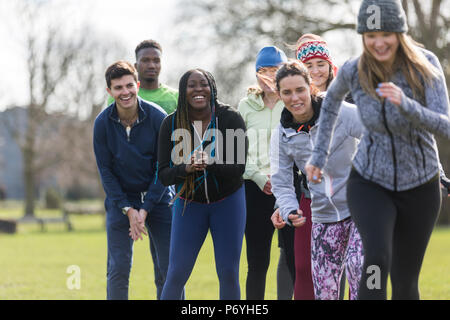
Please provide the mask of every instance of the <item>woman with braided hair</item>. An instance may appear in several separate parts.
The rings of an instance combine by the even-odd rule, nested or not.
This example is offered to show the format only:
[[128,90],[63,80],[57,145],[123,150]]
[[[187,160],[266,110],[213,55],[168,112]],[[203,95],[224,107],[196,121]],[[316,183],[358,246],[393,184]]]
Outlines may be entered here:
[[223,104],[218,101],[215,80],[210,73],[200,69],[194,69],[185,73],[180,80],[178,105],[176,111],[165,119],[161,125],[158,150],[159,177],[164,186],[175,185],[177,193],[173,201],[173,215],[168,273],[161,299],[178,299],[192,271],[198,254],[209,230],[212,236],[214,247],[216,268],[220,284],[220,299],[240,299],[239,272],[239,265],[246,218],[245,195],[242,176],[245,169],[247,150],[247,142],[244,122],[239,113],[229,106]]

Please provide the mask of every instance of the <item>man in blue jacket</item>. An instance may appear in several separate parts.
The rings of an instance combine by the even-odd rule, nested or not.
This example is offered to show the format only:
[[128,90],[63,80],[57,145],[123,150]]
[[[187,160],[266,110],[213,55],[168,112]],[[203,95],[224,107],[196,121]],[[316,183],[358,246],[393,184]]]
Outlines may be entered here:
[[[155,246],[157,261],[154,261],[165,276],[167,272],[170,241],[171,211],[168,205],[171,198],[170,190],[163,186],[157,178],[157,144],[160,125],[167,114],[162,108],[153,103],[142,100],[137,95],[139,86],[136,69],[127,61],[117,61],[108,68],[105,74],[108,93],[116,100],[97,116],[94,125],[94,150],[98,168],[106,195],[105,206],[108,250],[107,265],[107,299],[128,299],[129,276],[132,263],[133,242],[142,238],[142,234],[149,234]],[[162,289],[162,285],[156,289],[158,300]]]

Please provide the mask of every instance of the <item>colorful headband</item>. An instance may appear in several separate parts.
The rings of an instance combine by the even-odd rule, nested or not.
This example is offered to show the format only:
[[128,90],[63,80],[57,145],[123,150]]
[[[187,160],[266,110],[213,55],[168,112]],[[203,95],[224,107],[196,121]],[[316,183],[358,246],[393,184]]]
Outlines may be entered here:
[[337,69],[332,61],[331,56],[325,41],[319,41],[309,41],[302,44],[297,48],[296,55],[297,59],[304,63],[311,59],[315,58],[319,58],[327,61],[332,66],[334,75],[336,75]]

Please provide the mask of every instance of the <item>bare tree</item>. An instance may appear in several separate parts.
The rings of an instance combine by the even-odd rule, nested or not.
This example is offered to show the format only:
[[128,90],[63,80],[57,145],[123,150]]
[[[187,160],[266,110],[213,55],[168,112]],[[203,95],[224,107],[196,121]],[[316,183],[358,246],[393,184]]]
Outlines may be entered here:
[[439,58],[445,72],[447,83],[447,87],[450,83],[450,51],[448,47],[449,41],[448,31],[450,26],[450,0],[434,0],[425,2],[416,0],[402,0],[403,7],[407,13],[410,31],[409,32],[414,39],[422,44],[429,50],[435,53]]
[[[66,23],[48,15],[52,12],[52,2],[39,2],[22,1],[20,5],[20,15],[24,21],[21,35],[25,46],[29,102],[26,107],[25,125],[19,125],[19,119],[5,123],[8,129],[20,147],[22,152],[25,193],[24,217],[33,217],[39,178],[46,173],[57,170],[61,163],[74,164],[73,154],[91,154],[91,140],[82,142],[89,147],[74,149],[74,141],[88,131],[92,131],[92,120],[105,102],[104,81],[98,82],[106,67],[112,61],[105,61],[118,51],[118,44],[103,40],[96,42],[95,33],[87,27],[80,30],[69,30]],[[95,162],[85,163],[90,169],[91,177]]]
[[78,80],[73,82],[73,89],[70,93],[66,109],[71,111],[72,117],[66,117],[64,129],[60,137],[62,147],[61,152],[63,159],[60,164],[58,175],[61,186],[67,188],[73,184],[96,185],[97,194],[103,194],[103,189],[100,182],[92,146],[93,136],[93,125],[96,117],[106,105],[107,96],[104,75],[107,66],[113,62],[126,56],[126,49],[114,40],[108,41],[103,40],[103,45],[99,45],[98,37],[89,40],[84,44],[90,54],[84,54],[79,60],[77,64],[84,67],[75,68],[74,78]]

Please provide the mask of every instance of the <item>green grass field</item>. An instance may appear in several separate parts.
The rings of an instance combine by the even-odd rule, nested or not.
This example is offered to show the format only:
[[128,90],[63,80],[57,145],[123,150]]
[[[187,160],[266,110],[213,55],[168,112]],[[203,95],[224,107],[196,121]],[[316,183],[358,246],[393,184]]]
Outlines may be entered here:
[[[38,299],[89,300],[105,299],[106,293],[106,235],[102,216],[72,216],[71,220],[75,230],[69,233],[63,224],[48,225],[47,230],[42,233],[38,225],[20,225],[17,233],[13,235],[0,234],[0,269],[2,273],[0,280],[0,300]],[[450,299],[450,228],[436,228],[429,245],[423,266],[420,281],[421,299]],[[186,299],[219,299],[219,289],[214,262],[211,238],[208,236],[198,258],[192,274],[186,286]],[[137,300],[155,299],[156,292],[153,280],[153,268],[147,239],[135,243],[133,266],[131,274],[129,298]],[[275,233],[272,249],[271,263],[267,278],[266,299],[276,299],[276,267],[279,255],[277,244],[277,237]],[[77,265],[81,273],[80,289],[68,289],[67,282],[71,274],[67,272],[68,266]],[[240,275],[242,298],[245,298],[246,258],[245,243],[242,252]],[[20,209],[0,205],[0,218],[21,217]],[[55,211],[38,210],[38,216],[55,216]]]

